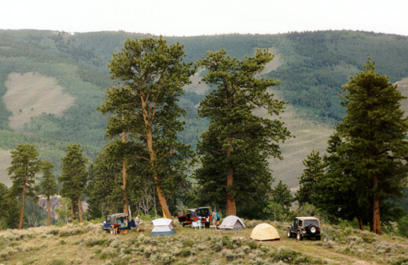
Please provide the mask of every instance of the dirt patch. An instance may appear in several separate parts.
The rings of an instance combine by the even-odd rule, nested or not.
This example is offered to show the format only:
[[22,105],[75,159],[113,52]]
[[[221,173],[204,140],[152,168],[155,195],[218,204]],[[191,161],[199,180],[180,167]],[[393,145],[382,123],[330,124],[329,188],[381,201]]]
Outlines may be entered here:
[[60,86],[54,78],[45,76],[38,73],[29,72],[27,73],[10,73],[5,83],[7,91],[3,98],[8,110],[12,112],[12,115],[9,120],[10,127],[15,130],[19,130],[23,129],[25,124],[30,122],[31,118],[36,117],[44,113],[59,115],[61,114],[74,103],[75,99],[72,95],[64,92],[64,88]]
[[6,185],[10,187],[11,185],[12,184],[8,174],[8,167],[10,167],[11,161],[11,157],[10,150],[4,150],[0,149],[0,183],[4,183]]

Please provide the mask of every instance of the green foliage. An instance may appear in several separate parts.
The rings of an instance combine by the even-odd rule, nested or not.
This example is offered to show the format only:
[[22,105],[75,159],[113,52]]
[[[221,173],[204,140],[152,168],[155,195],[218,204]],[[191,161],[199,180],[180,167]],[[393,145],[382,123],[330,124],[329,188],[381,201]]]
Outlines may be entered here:
[[11,189],[14,195],[21,195],[24,189],[25,194],[33,198],[37,197],[35,183],[36,179],[36,175],[40,169],[40,161],[38,158],[38,153],[35,146],[26,144],[22,145],[18,145],[16,149],[11,151],[11,156],[12,158],[11,165],[8,169],[8,173],[13,182],[13,184]]
[[81,196],[85,189],[87,181],[87,175],[86,164],[88,163],[88,159],[83,156],[83,150],[79,144],[75,144],[67,146],[66,150],[66,154],[62,160],[62,173],[59,177],[59,182],[62,184],[60,192],[63,197],[69,198],[73,202],[75,201],[79,203]]
[[41,170],[43,174],[40,184],[40,192],[49,199],[49,198],[57,193],[57,185],[55,180],[55,176],[53,175],[51,171],[53,167],[52,163],[48,161],[42,161],[41,164]]
[[293,196],[290,191],[288,186],[285,184],[280,180],[278,184],[272,189],[271,196],[272,201],[277,203],[288,209],[291,205],[294,200]]
[[[169,46],[166,41],[161,38],[157,40],[150,38],[139,40],[127,40],[121,52],[114,53],[109,65],[111,76],[116,86],[106,90],[106,99],[100,109],[103,113],[110,113],[114,114],[108,119],[107,134],[110,138],[114,138],[123,133],[128,133],[128,143],[135,148],[124,153],[129,156],[134,155],[150,163],[143,162],[151,170],[150,180],[169,197],[173,199],[179,187],[186,185],[185,172],[187,165],[187,159],[192,155],[188,146],[178,141],[177,133],[183,129],[184,123],[180,118],[186,112],[177,105],[178,98],[184,93],[182,87],[190,82],[188,77],[194,73],[191,65],[183,62],[184,52],[183,46],[177,43]],[[167,203],[165,197],[160,200],[163,210],[167,212]],[[161,192],[158,193],[159,198],[163,196]]]
[[321,191],[317,188],[323,178],[325,166],[321,157],[320,156],[319,152],[312,151],[308,156],[303,162],[304,167],[303,174],[299,178],[299,189],[296,195],[298,201],[301,206],[306,203],[315,204],[316,203]]
[[406,237],[408,237],[408,215],[405,215],[405,216],[399,219],[398,224],[398,232],[402,235]]
[[[106,143],[104,138],[106,119],[95,109],[103,103],[103,89],[112,86],[106,66],[112,58],[112,53],[121,50],[126,39],[152,37],[148,35],[119,32],[102,32],[69,34],[64,32],[23,30],[16,31],[0,30],[0,97],[8,91],[5,84],[9,74],[13,72],[21,73],[36,72],[46,76],[55,78],[59,85],[76,98],[75,104],[60,116],[45,114],[35,118],[25,129],[30,135],[9,131],[8,119],[11,114],[5,107],[4,101],[0,101],[0,128],[4,129],[1,134],[0,147],[14,149],[18,144],[27,143],[37,145],[42,159],[52,161],[58,173],[61,169],[61,160],[66,146],[73,143],[80,143],[89,158],[94,159],[99,151]],[[187,62],[193,62],[204,56],[207,50],[213,51],[226,49],[231,57],[240,58],[253,55],[256,48],[275,48],[282,63],[276,71],[267,74],[280,80],[281,84],[277,88],[283,93],[285,100],[296,107],[307,118],[333,123],[341,120],[345,113],[339,102],[337,95],[341,92],[340,86],[345,83],[349,77],[362,69],[361,63],[368,55],[375,56],[378,70],[390,76],[390,80],[394,82],[408,76],[408,70],[405,66],[408,59],[407,37],[402,36],[346,31],[322,31],[271,35],[228,35],[189,37],[165,37],[169,43],[183,43]],[[208,120],[196,118],[196,104],[204,97],[192,91],[181,97],[178,104],[187,111],[185,129],[177,135],[186,144],[190,144],[195,147],[200,135],[208,125]]]
[[12,196],[9,189],[8,189],[6,185],[0,183],[0,229],[15,228],[17,227],[18,219],[18,202],[14,195]]
[[390,83],[389,78],[375,72],[375,65],[369,58],[365,66],[366,70],[355,75],[350,80],[344,87],[343,104],[347,109],[347,115],[337,128],[337,133],[330,139],[329,144],[327,162],[328,166],[327,173],[321,183],[321,192],[326,192],[325,196],[320,200],[328,212],[340,217],[350,219],[357,217],[366,222],[371,221],[372,214],[373,200],[379,200],[383,215],[390,216],[395,214],[389,199],[401,196],[407,174],[406,175],[407,166],[405,155],[408,150],[408,143],[406,139],[408,128],[404,114],[400,107],[400,102],[403,98],[396,86]]
[[[284,102],[275,99],[272,94],[268,92],[268,87],[278,83],[272,79],[266,80],[258,77],[259,72],[263,70],[265,64],[273,59],[273,55],[266,50],[257,50],[255,57],[246,57],[243,61],[227,56],[224,49],[217,52],[208,52],[207,56],[198,63],[209,71],[202,79],[209,84],[217,85],[217,87],[201,101],[199,109],[200,115],[210,119],[209,129],[201,135],[202,140],[198,146],[198,151],[202,158],[202,167],[196,171],[196,177],[201,187],[203,202],[215,203],[218,208],[224,208],[224,199],[237,201],[237,210],[240,216],[255,217],[262,213],[266,203],[265,194],[269,193],[273,179],[269,169],[267,161],[269,157],[280,157],[279,142],[285,140],[290,134],[281,121],[257,116],[252,113],[255,109],[264,108],[270,116],[277,115],[282,111]],[[233,185],[226,186],[227,173],[233,181]]]

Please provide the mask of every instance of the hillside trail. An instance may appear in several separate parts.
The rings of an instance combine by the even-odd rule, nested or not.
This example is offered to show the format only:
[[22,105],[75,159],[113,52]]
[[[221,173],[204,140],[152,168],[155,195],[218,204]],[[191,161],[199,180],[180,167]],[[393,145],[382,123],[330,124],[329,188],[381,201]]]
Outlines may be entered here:
[[330,264],[353,265],[382,265],[382,263],[378,263],[372,260],[363,260],[357,257],[345,255],[334,251],[331,251],[326,248],[320,246],[314,245],[308,245],[306,239],[300,242],[291,239],[281,238],[281,241],[266,242],[264,243],[273,245],[277,243],[279,244],[279,247],[284,247],[291,250],[303,253],[310,256],[320,258],[326,261]]

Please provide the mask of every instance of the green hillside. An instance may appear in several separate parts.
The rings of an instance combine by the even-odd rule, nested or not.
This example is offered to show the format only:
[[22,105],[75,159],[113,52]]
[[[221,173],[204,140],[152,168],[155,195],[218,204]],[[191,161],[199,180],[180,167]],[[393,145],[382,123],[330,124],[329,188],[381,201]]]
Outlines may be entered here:
[[[24,30],[18,31],[0,31],[0,124],[0,161],[7,161],[7,151],[22,143],[31,143],[37,145],[42,158],[52,160],[58,169],[65,146],[71,143],[81,143],[91,160],[106,142],[104,137],[106,118],[95,109],[103,102],[105,88],[111,85],[107,65],[113,52],[119,51],[127,38],[149,37],[149,35],[133,34],[122,32],[103,32],[72,34],[61,32]],[[360,32],[338,31],[265,35],[227,35],[165,38],[171,43],[178,41],[184,44],[188,61],[195,61],[204,56],[207,50],[226,49],[229,55],[241,58],[253,54],[256,48],[271,48],[279,55],[279,68],[264,75],[280,80],[279,95],[291,104],[288,115],[284,116],[297,138],[284,147],[284,156],[290,158],[276,165],[276,176],[295,187],[297,176],[301,169],[301,161],[311,149],[322,149],[333,124],[342,118],[344,111],[340,105],[338,95],[349,76],[360,70],[368,55],[377,61],[377,71],[389,75],[393,83],[408,76],[408,37]],[[180,100],[180,104],[187,109],[186,129],[179,137],[185,142],[195,146],[200,134],[207,127],[207,121],[196,119],[196,107],[205,92],[205,87],[196,82]],[[0,166],[0,181],[8,182],[3,162]],[[323,135],[315,133],[321,125],[325,128]]]

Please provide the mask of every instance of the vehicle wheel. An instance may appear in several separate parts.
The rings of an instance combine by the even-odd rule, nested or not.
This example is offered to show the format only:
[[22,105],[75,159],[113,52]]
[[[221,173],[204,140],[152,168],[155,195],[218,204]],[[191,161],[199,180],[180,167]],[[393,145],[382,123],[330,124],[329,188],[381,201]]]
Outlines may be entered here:
[[296,240],[300,241],[301,240],[304,238],[302,236],[299,230],[296,235]]
[[209,228],[210,227],[210,223],[208,222],[205,223],[205,228]]
[[309,230],[311,234],[315,234],[317,232],[317,228],[315,226],[311,226]]
[[290,238],[291,238],[292,235],[290,229],[288,229],[287,233],[287,237]]
[[317,240],[321,240],[321,236],[317,236],[316,239]]

